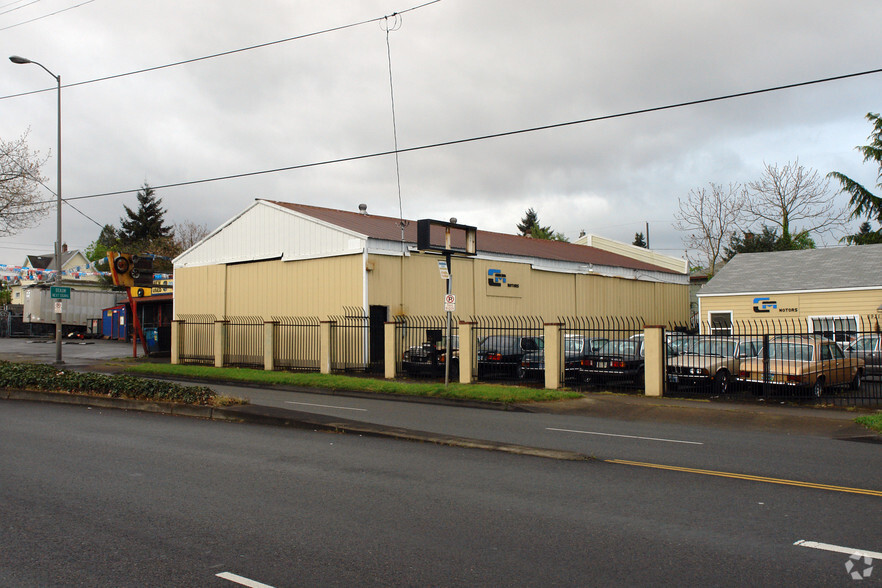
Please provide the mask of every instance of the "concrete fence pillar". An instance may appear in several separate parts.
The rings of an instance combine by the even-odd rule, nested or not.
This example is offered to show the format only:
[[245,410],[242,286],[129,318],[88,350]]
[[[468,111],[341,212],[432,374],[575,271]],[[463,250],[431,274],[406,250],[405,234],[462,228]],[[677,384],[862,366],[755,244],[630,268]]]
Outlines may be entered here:
[[544,367],[545,389],[559,389],[561,386],[561,375],[563,363],[563,352],[561,323],[546,323],[544,326]]
[[397,322],[386,322],[384,325],[385,332],[384,349],[384,377],[387,379],[393,379],[396,377],[397,363],[396,351],[397,333]]
[[278,323],[274,321],[264,321],[264,369],[267,371],[274,371],[275,367],[275,335]]
[[215,367],[224,367],[224,352],[226,347],[227,327],[227,321],[221,320],[215,321],[214,328],[214,363]]
[[321,321],[320,326],[320,373],[325,374],[331,374],[332,368],[333,327],[336,321]]
[[474,370],[475,366],[474,363],[476,357],[474,327],[476,323],[472,322],[464,322],[460,321],[458,333],[459,341],[458,359],[459,363],[459,382],[465,384],[470,384],[474,382],[475,378]]
[[645,394],[649,396],[660,397],[664,395],[665,377],[665,326],[644,326],[644,335],[645,375]]
[[183,334],[184,330],[182,326],[183,321],[179,320],[173,320],[171,323],[171,364],[176,365],[180,364],[180,357],[183,346]]

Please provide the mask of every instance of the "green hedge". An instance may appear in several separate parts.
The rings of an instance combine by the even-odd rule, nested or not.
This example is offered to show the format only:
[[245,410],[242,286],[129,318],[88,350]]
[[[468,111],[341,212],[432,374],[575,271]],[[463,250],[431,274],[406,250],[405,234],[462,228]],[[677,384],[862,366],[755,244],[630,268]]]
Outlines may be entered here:
[[186,386],[171,382],[146,379],[125,375],[110,375],[62,370],[46,364],[24,364],[0,362],[0,388],[45,391],[57,391],[78,394],[104,395],[116,398],[127,398],[143,400],[153,400],[203,405],[217,404],[218,397],[214,391],[204,386]]

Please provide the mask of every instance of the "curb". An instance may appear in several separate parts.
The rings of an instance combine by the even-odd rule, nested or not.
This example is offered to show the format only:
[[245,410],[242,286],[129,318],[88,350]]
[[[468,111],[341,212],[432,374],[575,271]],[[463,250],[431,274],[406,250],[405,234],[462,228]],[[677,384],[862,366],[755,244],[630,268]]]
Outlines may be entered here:
[[363,422],[277,408],[255,405],[244,405],[229,407],[214,407],[128,399],[6,389],[0,398],[5,400],[39,402],[124,410],[198,418],[209,420],[275,426],[412,441],[454,447],[477,449],[566,461],[590,461],[595,458],[576,452],[540,448],[446,435],[394,427],[386,427]]

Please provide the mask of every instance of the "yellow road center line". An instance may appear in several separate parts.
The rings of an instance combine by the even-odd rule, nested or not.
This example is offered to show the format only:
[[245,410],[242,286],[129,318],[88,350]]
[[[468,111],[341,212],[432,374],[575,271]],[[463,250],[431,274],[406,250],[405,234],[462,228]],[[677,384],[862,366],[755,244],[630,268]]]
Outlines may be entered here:
[[659,469],[689,473],[768,483],[794,486],[840,492],[860,494],[882,497],[882,490],[875,490],[854,488],[783,479],[751,475],[683,467],[615,459],[603,460],[607,463]]

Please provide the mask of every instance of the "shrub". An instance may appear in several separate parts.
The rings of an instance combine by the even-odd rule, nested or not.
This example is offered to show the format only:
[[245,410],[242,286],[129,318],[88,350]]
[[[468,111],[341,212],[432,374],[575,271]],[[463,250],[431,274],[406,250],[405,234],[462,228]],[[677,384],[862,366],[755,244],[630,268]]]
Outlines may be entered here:
[[201,405],[215,405],[219,399],[214,391],[205,386],[187,386],[171,382],[145,379],[127,375],[109,375],[94,373],[59,370],[48,364],[20,364],[0,361],[0,388],[8,388],[43,391],[56,391],[78,394],[103,395],[118,398],[165,401]]

